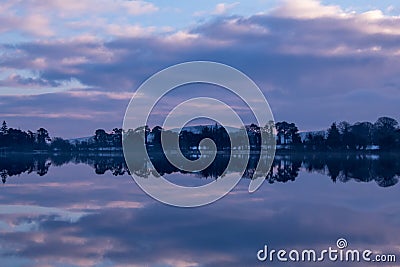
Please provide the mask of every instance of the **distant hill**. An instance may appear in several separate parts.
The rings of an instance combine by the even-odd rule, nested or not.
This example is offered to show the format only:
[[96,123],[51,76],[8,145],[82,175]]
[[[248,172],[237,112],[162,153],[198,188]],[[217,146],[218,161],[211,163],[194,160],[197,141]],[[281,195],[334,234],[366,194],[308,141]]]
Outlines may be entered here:
[[69,139],[68,140],[71,144],[75,144],[85,142],[91,143],[94,142],[94,136],[89,136],[91,137],[84,137]]
[[[216,126],[214,125],[198,125],[194,126],[187,126],[183,127],[182,131],[186,131],[185,130],[196,134],[200,134],[204,128],[208,127],[209,128],[213,128]],[[225,128],[230,132],[237,132],[241,130],[238,128],[226,126]],[[179,132],[181,130],[178,128],[173,128],[175,129],[171,129],[171,131],[175,132]]]
[[322,135],[326,137],[326,131],[322,130],[318,131],[314,131],[300,132],[299,133],[300,136],[302,141],[304,141],[307,137],[307,135],[311,133],[313,135]]

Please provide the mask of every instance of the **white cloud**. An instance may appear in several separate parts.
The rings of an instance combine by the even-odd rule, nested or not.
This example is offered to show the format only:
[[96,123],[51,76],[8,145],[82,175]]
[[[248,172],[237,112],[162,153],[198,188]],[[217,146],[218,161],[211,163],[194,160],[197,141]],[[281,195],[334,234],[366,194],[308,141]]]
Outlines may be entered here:
[[77,65],[87,63],[89,61],[86,57],[82,56],[78,56],[74,57],[68,57],[64,58],[61,60],[61,64],[69,66],[70,65]]
[[85,98],[90,98],[105,97],[110,99],[119,100],[128,100],[132,98],[134,93],[130,92],[109,92],[90,90],[73,90],[66,92],[66,93],[74,97]]
[[194,12],[193,15],[194,17],[198,17],[210,15],[222,15],[226,13],[241,3],[238,2],[234,2],[234,3],[218,3],[212,11],[208,11],[202,10]]
[[384,17],[384,15],[382,11],[380,10],[372,10],[363,13],[358,16],[361,18],[363,18],[367,20],[374,20],[383,19]]
[[180,43],[185,42],[189,42],[199,38],[199,35],[197,34],[190,33],[186,31],[178,31],[178,32],[171,34],[164,38],[165,41],[174,43],[176,42]]
[[232,9],[238,5],[239,5],[239,2],[235,2],[230,4],[226,3],[221,3],[217,4],[212,14],[219,15],[225,14],[228,11]]
[[[400,35],[400,16],[393,16],[385,15],[382,10],[377,9],[359,13],[349,10],[344,11],[340,6],[332,5],[324,5],[318,0],[305,0],[299,1],[283,0],[280,6],[272,10],[269,14],[270,15],[282,18],[287,18],[303,20],[311,20],[324,18],[337,19],[339,24],[341,20],[345,23],[345,28],[357,30],[355,31],[371,34],[377,34]],[[338,24],[337,27],[342,27],[344,25]]]
[[54,35],[54,31],[50,28],[50,23],[49,19],[41,15],[37,14],[32,14],[23,19],[23,23],[22,28],[23,30],[35,35],[40,36],[50,36]]
[[[29,36],[42,37],[52,37],[57,34],[59,38],[64,33],[70,34],[68,27],[75,26],[74,32],[82,34],[82,31],[93,29],[100,20],[104,25],[109,19],[111,24],[119,23],[127,20],[133,16],[137,16],[156,12],[160,9],[152,3],[144,1],[134,0],[69,0],[68,1],[60,0],[45,1],[39,0],[28,0],[24,1],[8,1],[0,5],[0,32],[19,32]],[[132,33],[132,27],[127,31]],[[110,20],[113,15],[115,17]]]
[[160,9],[152,3],[147,2],[143,1],[124,1],[126,2],[122,3],[122,6],[126,8],[129,14],[133,15],[137,15],[153,13],[158,11]]
[[394,12],[396,9],[397,8],[393,5],[389,5],[386,9],[387,12]]
[[259,35],[267,34],[269,32],[268,28],[264,25],[261,25],[253,23],[241,23],[240,19],[234,18],[236,19],[230,19],[226,21],[226,25],[232,33],[239,34],[244,34],[249,33]]
[[154,27],[143,27],[139,25],[129,25],[113,24],[109,24],[104,26],[108,34],[113,36],[125,38],[132,37],[144,37],[149,36],[153,33],[155,32],[156,28]]
[[46,17],[39,14],[29,14],[25,16],[18,16],[12,11],[4,13],[0,12],[0,32],[6,32],[19,31],[30,35],[42,37],[49,37],[54,35],[54,31],[51,28],[50,24],[50,20]]
[[55,12],[63,16],[79,16],[83,14],[87,15],[103,13],[107,13],[119,11],[125,11],[131,15],[139,15],[152,13],[156,12],[160,9],[152,3],[144,1],[138,0],[112,0],[114,1],[106,0],[67,0],[69,1],[61,0],[43,1],[41,0],[29,0],[24,3],[29,9],[34,10]]
[[381,10],[372,10],[359,14],[352,14],[352,20],[353,26],[361,32],[372,34],[397,35],[400,35],[400,16],[385,16]]
[[305,0],[299,1],[287,0],[283,0],[281,5],[277,8],[273,9],[271,14],[276,16],[283,17],[287,17],[301,19],[312,19],[324,17],[335,17],[342,16],[346,15],[342,9],[338,6],[334,5],[323,5],[317,0]]
[[46,61],[46,58],[42,57],[38,57],[32,60],[32,66],[33,66],[35,70],[42,70],[48,67],[48,65]]
[[[170,27],[161,27],[159,28],[152,26],[145,27],[139,24],[133,24],[117,22],[109,22],[103,19],[97,19],[95,20],[87,20],[71,22],[67,24],[70,28],[74,30],[78,30],[83,28],[91,32],[100,32],[104,35],[111,37],[126,38],[133,38],[148,37],[156,32],[170,32],[174,29]],[[95,36],[87,33],[80,36],[83,42],[101,42],[101,36]]]

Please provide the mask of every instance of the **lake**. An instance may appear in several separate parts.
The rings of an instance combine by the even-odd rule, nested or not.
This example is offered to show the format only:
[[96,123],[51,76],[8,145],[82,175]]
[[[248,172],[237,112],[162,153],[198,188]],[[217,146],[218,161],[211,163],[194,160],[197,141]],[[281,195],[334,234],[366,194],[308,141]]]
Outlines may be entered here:
[[[261,262],[257,258],[257,252],[267,245],[269,249],[301,250],[312,249],[319,251],[330,247],[337,248],[337,240],[342,237],[348,242],[348,249],[369,250],[376,254],[399,256],[400,240],[400,189],[398,182],[400,175],[400,156],[396,154],[291,153],[287,154],[278,153],[275,158],[272,168],[261,188],[253,194],[248,193],[248,187],[251,177],[250,169],[233,191],[215,203],[197,208],[177,208],[160,203],[147,195],[138,187],[129,174],[122,155],[9,155],[0,157],[0,173],[4,184],[0,187],[0,222],[1,266],[273,266],[399,266],[394,263],[360,262],[281,262],[277,260]],[[228,159],[221,154],[210,167],[199,173],[183,173],[161,160],[154,164],[158,172],[175,183],[190,186],[202,185],[216,179],[221,174]],[[150,173],[144,160],[138,159],[134,172],[144,177]]]

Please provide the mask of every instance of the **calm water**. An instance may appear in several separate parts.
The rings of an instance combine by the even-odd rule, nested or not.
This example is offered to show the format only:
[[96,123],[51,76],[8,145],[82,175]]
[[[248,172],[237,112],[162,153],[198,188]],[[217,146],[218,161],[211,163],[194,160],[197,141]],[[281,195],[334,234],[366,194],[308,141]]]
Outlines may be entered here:
[[[326,249],[330,246],[334,247],[338,238],[346,238],[351,249],[368,249],[385,254],[396,254],[399,262],[400,236],[400,188],[397,183],[400,175],[400,156],[391,154],[375,155],[343,155],[309,154],[304,155],[280,155],[276,157],[272,171],[263,185],[256,193],[251,194],[247,192],[251,172],[247,173],[235,190],[222,199],[205,207],[189,209],[172,207],[159,203],[142,192],[127,173],[123,158],[119,156],[107,157],[81,156],[77,157],[26,155],[0,158],[0,173],[4,183],[0,188],[0,266],[398,266],[399,263],[347,263],[339,262],[301,263],[258,262],[255,253],[266,245],[274,249]],[[213,166],[201,173],[183,174],[160,160],[156,168],[173,181],[187,185],[197,185],[209,182],[220,174],[226,161],[222,156]],[[146,163],[138,158],[136,173],[147,176]]]

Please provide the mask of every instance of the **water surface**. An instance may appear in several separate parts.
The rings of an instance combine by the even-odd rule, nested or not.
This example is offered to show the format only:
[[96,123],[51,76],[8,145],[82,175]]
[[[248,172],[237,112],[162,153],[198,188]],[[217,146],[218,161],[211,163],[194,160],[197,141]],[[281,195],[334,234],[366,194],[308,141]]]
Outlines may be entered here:
[[[251,165],[236,189],[219,201],[204,207],[190,209],[171,207],[155,201],[138,188],[128,173],[123,157],[119,155],[86,155],[74,156],[22,155],[1,157],[0,172],[4,183],[0,189],[0,222],[1,266],[270,266],[398,266],[394,264],[326,262],[320,263],[299,263],[257,262],[256,253],[266,244],[273,249],[322,249],[335,245],[337,238],[345,237],[351,248],[370,249],[376,252],[399,254],[400,242],[400,208],[398,179],[400,174],[399,156],[392,154],[292,154],[276,156],[271,173],[266,177],[266,181],[256,193],[248,194],[247,189],[251,176]],[[203,172],[192,174],[185,174],[163,163],[153,165],[170,180],[186,185],[200,185],[216,179],[223,169],[225,158],[218,158],[214,165]],[[149,174],[148,163],[138,158],[136,173],[145,176]]]

